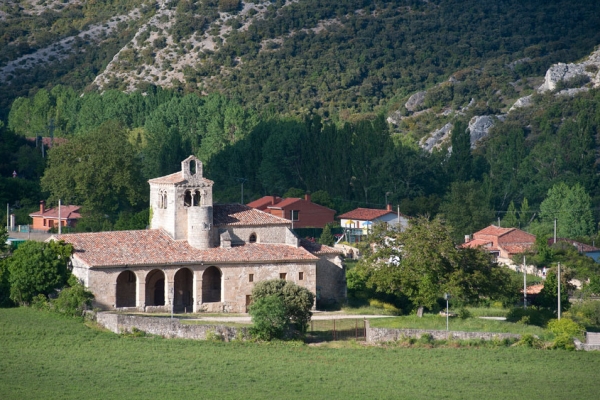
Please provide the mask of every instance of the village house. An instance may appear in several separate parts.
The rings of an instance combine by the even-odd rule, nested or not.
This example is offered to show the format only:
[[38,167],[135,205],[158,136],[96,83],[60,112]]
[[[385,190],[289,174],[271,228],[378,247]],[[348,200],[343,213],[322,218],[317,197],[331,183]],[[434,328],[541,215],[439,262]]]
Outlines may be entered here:
[[[491,225],[473,234],[473,236],[465,235],[465,242],[460,246],[464,248],[470,247],[471,248],[480,247],[492,254],[498,263],[503,264],[511,268],[516,270],[517,266],[513,265],[512,256],[523,253],[529,250],[535,243],[536,237],[533,235],[516,228],[504,228]],[[532,269],[530,272],[536,274],[538,273]],[[529,269],[534,268],[528,266]]]
[[336,211],[312,202],[310,196],[307,192],[303,198],[283,198],[276,196],[265,196],[247,204],[248,206],[288,220],[292,221],[292,228],[302,228],[311,227],[322,228],[326,225],[334,222],[334,216]]
[[349,243],[357,243],[361,241],[367,236],[369,231],[373,229],[373,225],[379,223],[383,223],[391,228],[403,230],[408,226],[408,217],[399,212],[392,211],[392,206],[388,204],[386,209],[380,209],[358,208],[338,216],[341,225],[344,230],[344,235]]
[[314,293],[317,299],[317,305],[344,302],[346,293],[345,274],[340,252],[330,247],[299,240],[291,230],[291,221],[241,204],[213,204],[212,194],[213,182],[203,177],[202,164],[197,158],[191,156],[182,162],[181,172],[150,180],[150,230],[55,235],[50,240],[62,240],[73,245],[72,271],[95,296],[95,306],[104,309],[129,309],[143,311],[167,311],[173,306],[175,311],[201,312],[246,312],[251,300],[251,292],[256,282],[272,279],[290,280]]
[[29,214],[33,221],[32,226],[32,230],[48,231],[53,228],[58,227],[60,218],[60,223],[62,227],[70,227],[72,228],[76,226],[77,222],[81,217],[80,212],[80,206],[72,205],[62,205],[60,207],[45,209],[45,201],[40,201],[40,211]]

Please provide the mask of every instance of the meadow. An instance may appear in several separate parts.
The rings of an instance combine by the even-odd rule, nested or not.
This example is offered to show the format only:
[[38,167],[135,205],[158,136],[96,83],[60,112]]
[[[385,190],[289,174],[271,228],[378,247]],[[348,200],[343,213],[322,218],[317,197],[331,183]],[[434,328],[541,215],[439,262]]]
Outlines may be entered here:
[[597,373],[600,369],[600,353],[539,350],[524,348],[405,348],[390,346],[364,346],[358,343],[351,343],[340,348],[310,346],[298,343],[277,343],[267,344],[240,342],[227,343],[126,336],[118,335],[85,325],[80,321],[24,308],[0,309],[0,397],[4,399],[101,399],[238,398],[399,398],[408,399],[531,398],[562,399],[566,398],[587,399],[597,398]]

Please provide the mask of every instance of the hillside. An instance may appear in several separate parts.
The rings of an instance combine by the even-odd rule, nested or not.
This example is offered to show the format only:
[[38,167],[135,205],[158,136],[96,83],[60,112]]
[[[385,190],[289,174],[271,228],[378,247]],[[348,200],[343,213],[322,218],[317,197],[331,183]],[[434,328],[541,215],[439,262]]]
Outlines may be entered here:
[[552,63],[573,61],[589,53],[600,41],[600,4],[586,1],[480,1],[362,0],[328,1],[313,0],[279,1],[201,0],[151,0],[97,2],[20,0],[9,2],[1,8],[0,36],[5,44],[0,51],[0,79],[5,100],[62,82],[77,88],[134,90],[151,84],[204,93],[217,91],[239,98],[255,109],[296,114],[317,111],[326,117],[348,119],[352,114],[397,109],[416,91],[433,87],[453,76],[466,83],[449,99],[442,94],[431,102],[437,104],[450,100],[454,108],[482,104],[500,110],[510,107],[511,102],[530,89],[527,78],[542,75]]

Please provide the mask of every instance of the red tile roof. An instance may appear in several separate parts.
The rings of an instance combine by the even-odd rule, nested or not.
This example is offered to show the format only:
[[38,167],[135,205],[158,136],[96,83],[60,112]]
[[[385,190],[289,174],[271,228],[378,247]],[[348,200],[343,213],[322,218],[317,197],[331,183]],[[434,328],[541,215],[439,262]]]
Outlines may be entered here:
[[357,208],[357,209],[351,211],[344,214],[338,216],[338,218],[343,219],[350,219],[355,220],[370,221],[388,214],[398,215],[396,212],[388,210],[382,209]]
[[[60,206],[61,216],[60,214],[61,220],[66,219],[77,219],[81,218],[79,211],[81,206],[72,205]],[[42,217],[48,219],[58,219],[58,207],[46,209],[43,214],[39,211],[29,214],[30,217]]]
[[247,206],[254,208],[261,209],[265,208],[268,206],[272,205],[273,197],[275,197],[275,199],[274,203],[276,204],[282,200],[282,198],[277,196],[265,196],[247,204]]
[[526,252],[533,246],[530,244],[522,243],[524,244],[506,244],[501,246],[505,251],[509,253],[509,255],[520,254]]
[[229,225],[232,226],[265,225],[291,225],[291,221],[270,214],[241,204],[215,204],[213,207],[213,222],[215,226]]
[[[147,182],[155,184],[177,184],[186,183],[187,181],[183,176],[183,171],[179,171],[172,174],[161,177],[151,179]],[[213,181],[205,178],[201,179],[207,183],[213,184]]]
[[517,228],[503,228],[491,225],[475,233],[474,235],[484,235],[501,236],[512,231],[516,229]]
[[285,198],[278,202],[274,205],[268,206],[268,208],[283,208],[287,206],[295,203],[299,201],[304,201],[303,199],[297,198]]
[[487,247],[493,243],[492,241],[485,239],[474,239],[460,245],[461,248],[470,248],[485,247],[490,250],[499,250],[492,247]]
[[260,244],[256,243],[226,248],[213,248],[205,250],[200,250],[190,246],[186,240],[174,240],[162,229],[157,230],[123,231],[55,235],[49,239],[63,240],[73,245],[75,250],[74,257],[79,259],[91,267],[104,267],[130,265],[157,265],[211,263],[244,263],[286,261],[290,262],[313,261],[319,259],[304,248],[281,244]]
[[317,255],[328,254],[343,254],[343,251],[332,247],[320,244],[320,243],[305,239],[300,239],[300,245],[310,252]]

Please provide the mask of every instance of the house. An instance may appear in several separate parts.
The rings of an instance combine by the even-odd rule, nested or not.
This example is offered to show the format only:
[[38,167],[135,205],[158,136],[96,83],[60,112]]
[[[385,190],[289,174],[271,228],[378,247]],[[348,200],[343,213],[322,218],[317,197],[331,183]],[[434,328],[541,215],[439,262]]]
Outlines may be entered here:
[[240,204],[213,204],[212,194],[213,182],[202,176],[202,162],[192,156],[182,162],[182,168],[179,172],[150,180],[150,229],[146,230],[55,235],[48,240],[62,240],[73,245],[72,272],[95,295],[94,306],[103,309],[126,309],[142,311],[169,311],[172,306],[175,311],[246,312],[251,300],[251,293],[256,282],[272,279],[290,280],[314,293],[317,298],[317,305],[343,301],[345,297],[345,274],[339,252],[331,247],[304,243],[291,232],[292,221]]
[[45,201],[40,201],[40,207],[39,211],[28,215],[33,219],[32,226],[32,230],[40,230],[47,231],[54,227],[58,227],[60,217],[60,224],[64,227],[76,227],[77,221],[81,218],[80,211],[81,206],[71,205],[62,205],[59,207],[47,209],[45,207]]
[[[580,254],[584,254],[592,259],[596,262],[600,262],[600,248],[570,239],[562,238],[557,238],[556,240],[557,244],[563,243],[575,247]],[[551,246],[554,244],[554,238],[550,238],[548,241],[548,245]]]
[[380,223],[384,223],[392,228],[400,227],[400,230],[404,230],[408,225],[408,217],[398,212],[393,211],[391,205],[388,204],[386,209],[379,209],[359,208],[343,214],[339,216],[341,226],[345,231],[345,235],[349,243],[356,243],[361,241],[368,233],[372,229],[374,224]]
[[491,225],[473,234],[472,239],[470,235],[465,236],[465,242],[460,246],[463,248],[471,248],[480,247],[491,253],[499,262],[508,265],[512,265],[512,257],[517,254],[524,253],[534,245],[536,237],[533,235],[516,228],[503,228]]
[[275,196],[265,196],[247,204],[248,206],[268,213],[292,221],[292,228],[300,228],[313,227],[322,228],[327,224],[333,223],[334,217],[336,211],[315,203],[311,202],[310,194],[306,194],[304,198],[283,198]]

